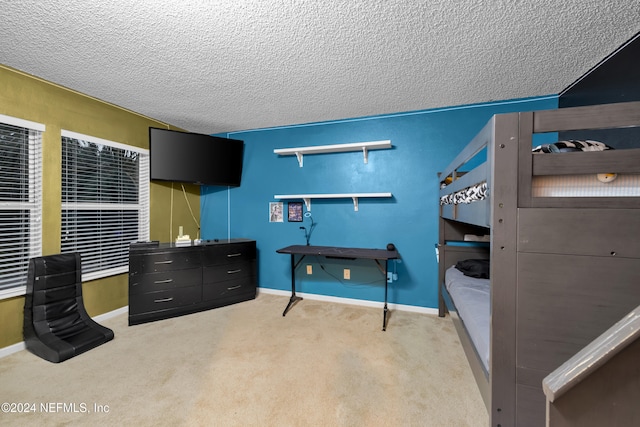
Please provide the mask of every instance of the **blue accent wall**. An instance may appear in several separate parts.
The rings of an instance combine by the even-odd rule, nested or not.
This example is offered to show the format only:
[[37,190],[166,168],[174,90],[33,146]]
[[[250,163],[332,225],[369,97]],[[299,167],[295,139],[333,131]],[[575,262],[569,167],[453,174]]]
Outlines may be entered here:
[[[237,188],[203,186],[201,192],[201,230],[203,239],[244,237],[257,240],[259,287],[290,291],[290,256],[275,253],[277,249],[294,244],[305,245],[303,226],[309,229],[311,220],[306,217],[303,223],[287,221],[287,200],[283,200],[284,222],[269,222],[269,204],[276,194],[353,193],[390,192],[393,198],[360,199],[357,213],[351,199],[315,199],[311,201],[311,213],[316,224],[310,239],[312,245],[339,246],[365,248],[385,248],[388,243],[394,243],[401,257],[399,262],[390,261],[388,269],[398,276],[389,286],[388,302],[430,308],[437,308],[437,266],[434,247],[438,240],[438,174],[485,124],[493,114],[558,108],[557,95],[491,103],[310,124],[230,133],[225,136],[245,141],[244,167],[241,186]],[[384,278],[372,260],[341,260],[306,257],[296,271],[298,292],[382,302],[384,296]],[[384,140],[390,140],[394,148],[370,151],[365,165],[362,152],[304,155],[304,167],[299,167],[296,156],[277,156],[273,149]],[[351,280],[343,280],[344,268],[350,269]],[[306,265],[311,265],[314,274],[306,274]]]

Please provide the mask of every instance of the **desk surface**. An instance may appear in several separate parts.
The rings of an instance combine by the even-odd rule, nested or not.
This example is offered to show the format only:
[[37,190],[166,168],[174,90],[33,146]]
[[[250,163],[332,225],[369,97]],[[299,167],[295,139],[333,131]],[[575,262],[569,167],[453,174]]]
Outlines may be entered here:
[[379,259],[394,259],[398,258],[398,254],[397,250],[391,251],[380,249],[352,248],[325,246],[292,245],[278,250],[275,252],[286,254],[317,255],[338,258],[356,258]]

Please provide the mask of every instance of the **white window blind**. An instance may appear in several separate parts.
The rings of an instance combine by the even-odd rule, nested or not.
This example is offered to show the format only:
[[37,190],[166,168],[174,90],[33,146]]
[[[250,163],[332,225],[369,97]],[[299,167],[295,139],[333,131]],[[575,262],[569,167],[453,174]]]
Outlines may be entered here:
[[148,150],[62,130],[62,223],[61,252],[80,252],[82,260],[83,280],[89,280],[127,272],[129,243],[149,239],[149,161]]
[[0,297],[9,297],[24,294],[29,260],[31,257],[41,256],[42,170],[42,133],[45,129],[44,125],[8,116],[0,115]]

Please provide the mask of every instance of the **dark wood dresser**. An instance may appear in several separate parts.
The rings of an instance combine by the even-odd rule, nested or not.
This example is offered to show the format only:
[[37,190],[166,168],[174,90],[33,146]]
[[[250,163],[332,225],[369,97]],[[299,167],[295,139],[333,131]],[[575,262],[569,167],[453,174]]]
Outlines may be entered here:
[[205,241],[200,244],[191,246],[179,246],[169,243],[135,243],[130,246],[129,259],[129,325],[139,324],[201,311],[249,300],[256,298],[257,286],[256,241],[246,239],[227,239],[218,241]]

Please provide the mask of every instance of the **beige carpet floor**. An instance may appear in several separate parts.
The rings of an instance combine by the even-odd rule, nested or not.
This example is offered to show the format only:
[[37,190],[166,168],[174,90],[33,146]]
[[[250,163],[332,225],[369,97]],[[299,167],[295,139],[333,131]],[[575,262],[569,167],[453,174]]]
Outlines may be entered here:
[[0,359],[0,400],[24,413],[0,412],[0,425],[68,426],[83,425],[142,426],[487,426],[488,417],[450,318],[395,310],[391,311],[387,331],[381,331],[382,309],[308,300],[299,301],[284,318],[281,314],[289,298],[262,293],[256,300],[191,315],[129,327],[125,314],[101,322],[116,333],[113,341],[60,364],[53,364],[39,358],[25,350]]

